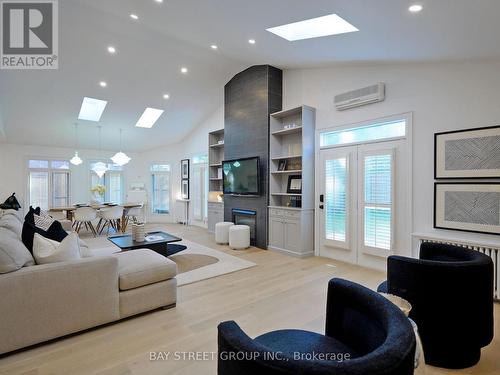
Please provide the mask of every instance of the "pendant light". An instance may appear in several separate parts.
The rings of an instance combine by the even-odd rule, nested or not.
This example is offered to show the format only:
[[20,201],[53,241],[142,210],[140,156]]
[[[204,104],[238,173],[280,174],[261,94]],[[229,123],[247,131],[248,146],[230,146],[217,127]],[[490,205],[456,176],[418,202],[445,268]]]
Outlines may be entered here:
[[[100,178],[102,178],[108,169],[106,164],[102,162],[98,161],[100,162],[95,163],[92,169],[98,176]],[[98,126],[99,132],[99,156],[101,153],[101,126]]]
[[127,164],[131,159],[131,158],[121,151],[122,149],[122,129],[120,129],[120,151],[115,154],[111,159],[114,163],[120,166],[123,166]]
[[83,163],[82,159],[78,156],[78,150],[77,152],[78,144],[78,125],[79,124],[75,123],[75,152],[74,156],[70,159],[70,163],[76,166],[77,166]]

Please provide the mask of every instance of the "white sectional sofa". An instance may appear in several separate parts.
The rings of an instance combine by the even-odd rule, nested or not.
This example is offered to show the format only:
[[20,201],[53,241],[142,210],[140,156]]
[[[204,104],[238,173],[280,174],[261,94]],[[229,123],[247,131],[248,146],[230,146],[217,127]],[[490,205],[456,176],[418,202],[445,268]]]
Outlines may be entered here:
[[0,330],[2,338],[0,342],[0,354],[8,352],[154,309],[173,307],[176,302],[177,283],[176,279],[177,267],[175,263],[151,250],[144,249],[86,258],[74,261],[37,265],[24,252],[17,260],[11,251],[5,251],[6,246],[20,246],[22,225],[20,219],[13,212],[0,217],[0,261],[7,262],[9,267],[20,268],[0,275]]

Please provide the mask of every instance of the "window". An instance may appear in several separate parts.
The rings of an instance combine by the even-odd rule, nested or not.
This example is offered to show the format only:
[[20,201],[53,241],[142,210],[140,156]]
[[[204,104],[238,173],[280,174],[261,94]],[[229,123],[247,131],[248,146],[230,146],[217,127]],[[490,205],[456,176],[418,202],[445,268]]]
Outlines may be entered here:
[[28,160],[28,176],[29,204],[34,207],[41,207],[42,209],[47,210],[52,207],[61,207],[70,205],[70,179],[69,162],[64,160]]
[[364,197],[363,201],[364,225],[364,245],[371,248],[375,248],[391,250],[392,238],[392,205],[393,175],[393,153],[389,150],[372,155],[364,155]]
[[99,177],[92,169],[97,162],[100,162],[95,160],[90,162],[90,190],[94,189],[96,186],[101,185],[105,187],[104,194],[100,194],[96,191],[92,192],[91,200],[96,200],[100,202],[110,202],[118,204],[123,204],[124,189],[123,174],[123,169],[121,166],[111,163],[106,163],[108,169],[102,177]]
[[208,154],[193,155],[192,189],[193,215],[195,220],[206,222],[207,221],[208,201]]
[[406,119],[399,119],[395,120],[389,121],[346,129],[321,133],[320,138],[320,147],[326,147],[344,145],[349,144],[360,143],[385,139],[405,137],[406,133]]
[[346,197],[347,179],[347,157],[325,160],[325,235],[328,240],[345,242],[347,229],[347,201]]
[[152,212],[159,214],[168,214],[170,210],[170,165],[166,164],[153,164],[150,169],[152,178]]

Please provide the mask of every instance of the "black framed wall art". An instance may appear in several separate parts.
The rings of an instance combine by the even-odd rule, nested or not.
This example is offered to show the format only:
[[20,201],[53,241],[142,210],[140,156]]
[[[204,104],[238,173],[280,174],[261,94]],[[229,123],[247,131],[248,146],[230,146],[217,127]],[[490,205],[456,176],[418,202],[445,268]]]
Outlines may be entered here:
[[301,194],[302,190],[302,176],[298,175],[288,176],[287,193],[294,194]]
[[434,228],[493,234],[500,234],[500,183],[486,182],[477,182],[473,183],[459,182],[436,182],[434,188]]
[[434,163],[434,175],[435,179],[463,179],[500,178],[500,126],[493,126],[491,127],[479,128],[439,133],[436,133],[434,137],[435,158]]
[[190,190],[189,181],[188,179],[184,179],[182,180],[181,181],[181,198],[184,200],[189,200],[190,196]]
[[189,179],[189,172],[190,160],[188,159],[184,159],[182,160],[181,161],[181,179]]

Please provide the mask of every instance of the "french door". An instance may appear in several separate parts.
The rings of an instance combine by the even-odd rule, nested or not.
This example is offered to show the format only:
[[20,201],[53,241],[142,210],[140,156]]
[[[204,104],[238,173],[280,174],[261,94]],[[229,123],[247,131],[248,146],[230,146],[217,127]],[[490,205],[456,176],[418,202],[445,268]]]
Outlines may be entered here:
[[375,268],[385,268],[385,258],[393,253],[405,253],[399,249],[408,246],[409,255],[409,234],[405,212],[409,203],[408,189],[407,156],[404,150],[405,140],[399,140],[323,149],[320,152],[321,174],[320,178],[319,215],[320,255],[347,262]]

